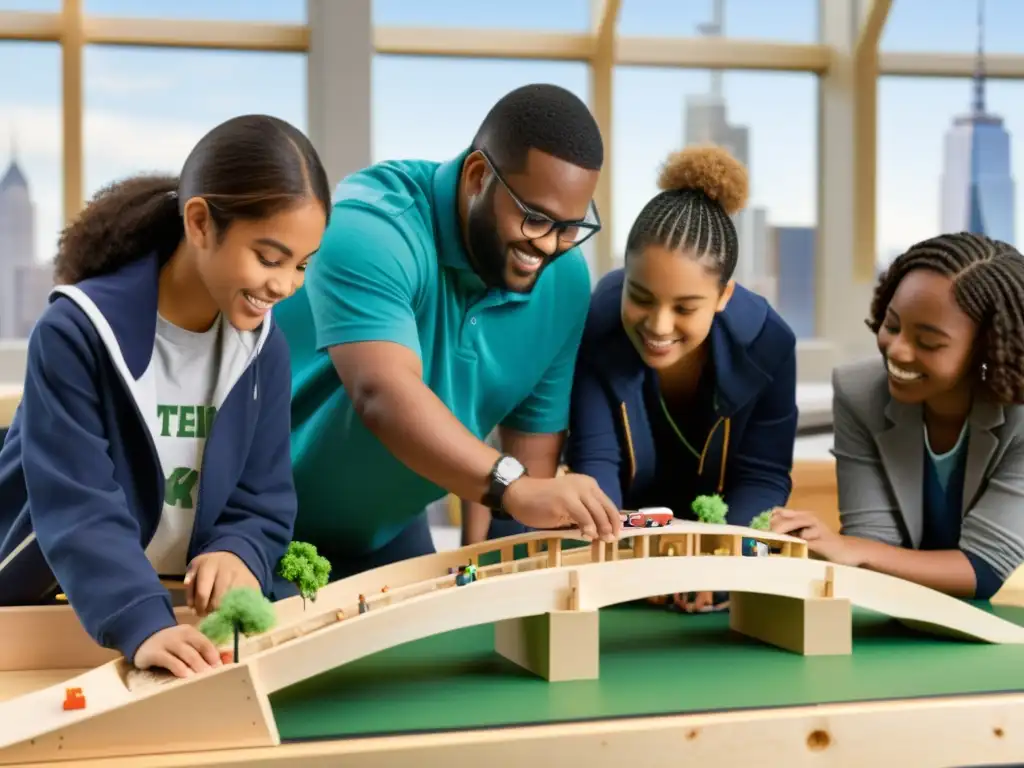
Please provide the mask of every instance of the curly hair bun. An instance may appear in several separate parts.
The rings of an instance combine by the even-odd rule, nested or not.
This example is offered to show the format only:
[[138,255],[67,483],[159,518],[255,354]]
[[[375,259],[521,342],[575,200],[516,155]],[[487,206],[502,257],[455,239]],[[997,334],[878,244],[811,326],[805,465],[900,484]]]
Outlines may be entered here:
[[720,204],[728,215],[733,215],[745,206],[749,192],[749,179],[747,169],[724,148],[714,145],[699,145],[671,153],[662,168],[658,180],[659,189],[666,190],[698,189]]

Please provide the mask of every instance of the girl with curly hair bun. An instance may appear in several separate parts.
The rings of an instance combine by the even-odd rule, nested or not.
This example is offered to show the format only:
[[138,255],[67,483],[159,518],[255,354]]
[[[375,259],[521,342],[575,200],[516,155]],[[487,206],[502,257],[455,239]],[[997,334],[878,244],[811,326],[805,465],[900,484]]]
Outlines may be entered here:
[[892,263],[877,285],[868,325],[876,336],[881,357],[844,366],[833,371],[834,425],[841,533],[831,531],[807,513],[780,509],[773,515],[772,530],[801,535],[817,555],[836,562],[885,572],[959,597],[989,599],[1024,560],[1024,356],[1024,258],[1011,246],[979,234],[945,234],[916,244]]
[[324,169],[308,138],[289,124],[265,115],[238,116],[214,128],[191,150],[179,177],[141,176],[120,181],[99,192],[61,236],[56,259],[56,287],[30,338],[23,398],[0,453],[0,606],[44,604],[63,593],[92,638],[143,668],[157,665],[181,677],[220,664],[216,647],[194,627],[177,623],[163,578],[183,582],[188,601],[201,616],[216,608],[226,591],[239,585],[271,594],[276,565],[291,539],[297,508],[290,457],[290,379],[288,346],[271,315],[271,306],[299,289],[310,256],[318,249],[330,209],[330,190]]
[[[677,517],[693,518],[692,505],[697,496],[721,494],[728,506],[727,523],[747,526],[759,513],[787,503],[791,487],[790,475],[797,423],[795,335],[765,299],[734,282],[738,253],[737,232],[731,217],[745,205],[748,192],[747,170],[721,147],[697,146],[670,155],[658,181],[662,191],[646,204],[628,234],[623,268],[607,274],[596,287],[577,362],[566,457],[570,470],[594,477],[619,508],[669,507]],[[726,598],[709,594],[673,598],[685,610],[706,610]]]

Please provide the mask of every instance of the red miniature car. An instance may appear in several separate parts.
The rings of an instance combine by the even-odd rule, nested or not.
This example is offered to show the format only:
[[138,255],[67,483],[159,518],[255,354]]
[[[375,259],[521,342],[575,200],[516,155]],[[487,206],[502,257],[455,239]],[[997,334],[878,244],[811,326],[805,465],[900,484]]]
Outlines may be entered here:
[[670,510],[663,508],[652,509],[629,513],[624,524],[628,527],[643,528],[650,528],[663,527],[669,525],[675,517]]

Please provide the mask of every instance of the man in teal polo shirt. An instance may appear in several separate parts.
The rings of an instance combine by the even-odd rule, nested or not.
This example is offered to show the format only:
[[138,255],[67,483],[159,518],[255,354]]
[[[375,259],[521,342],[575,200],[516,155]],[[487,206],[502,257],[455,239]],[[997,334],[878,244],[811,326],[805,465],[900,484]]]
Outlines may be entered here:
[[[424,507],[449,492],[535,529],[578,525],[585,536],[613,540],[621,525],[618,511],[590,477],[555,474],[561,453],[576,353],[589,305],[591,278],[578,245],[601,227],[593,198],[603,158],[601,134],[586,106],[569,91],[550,85],[529,85],[507,94],[489,111],[469,149],[448,162],[388,161],[352,174],[338,186],[330,224],[301,291],[275,309],[275,319],[288,338],[293,362],[292,453],[300,509],[294,538],[314,543],[333,563],[332,579],[434,550]],[[500,430],[502,452],[483,442],[494,427]]]

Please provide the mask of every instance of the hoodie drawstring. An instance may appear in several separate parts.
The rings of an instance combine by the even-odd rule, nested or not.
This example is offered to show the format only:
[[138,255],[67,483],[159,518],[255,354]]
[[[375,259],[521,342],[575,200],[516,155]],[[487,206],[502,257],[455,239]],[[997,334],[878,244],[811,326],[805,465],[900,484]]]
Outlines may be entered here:
[[[731,427],[731,417],[719,417],[708,433],[703,449],[699,455],[686,439],[672,417],[664,400],[660,399],[663,412],[673,430],[682,443],[699,459],[698,474],[703,476],[704,463],[714,435],[719,426],[724,424],[724,435],[721,455],[717,493],[722,493],[724,488]],[[624,420],[626,411],[625,403],[621,403]]]
[[703,467],[707,452],[712,438],[719,425],[724,423],[724,432],[723,445],[721,454],[719,480],[717,490],[719,494],[723,492],[724,487],[731,426],[731,419],[727,417],[720,417],[710,431],[707,438],[703,449],[699,458],[698,474],[703,474]]
[[636,459],[625,401],[620,404],[627,447],[630,463],[630,477],[631,481],[635,480],[636,470]]

